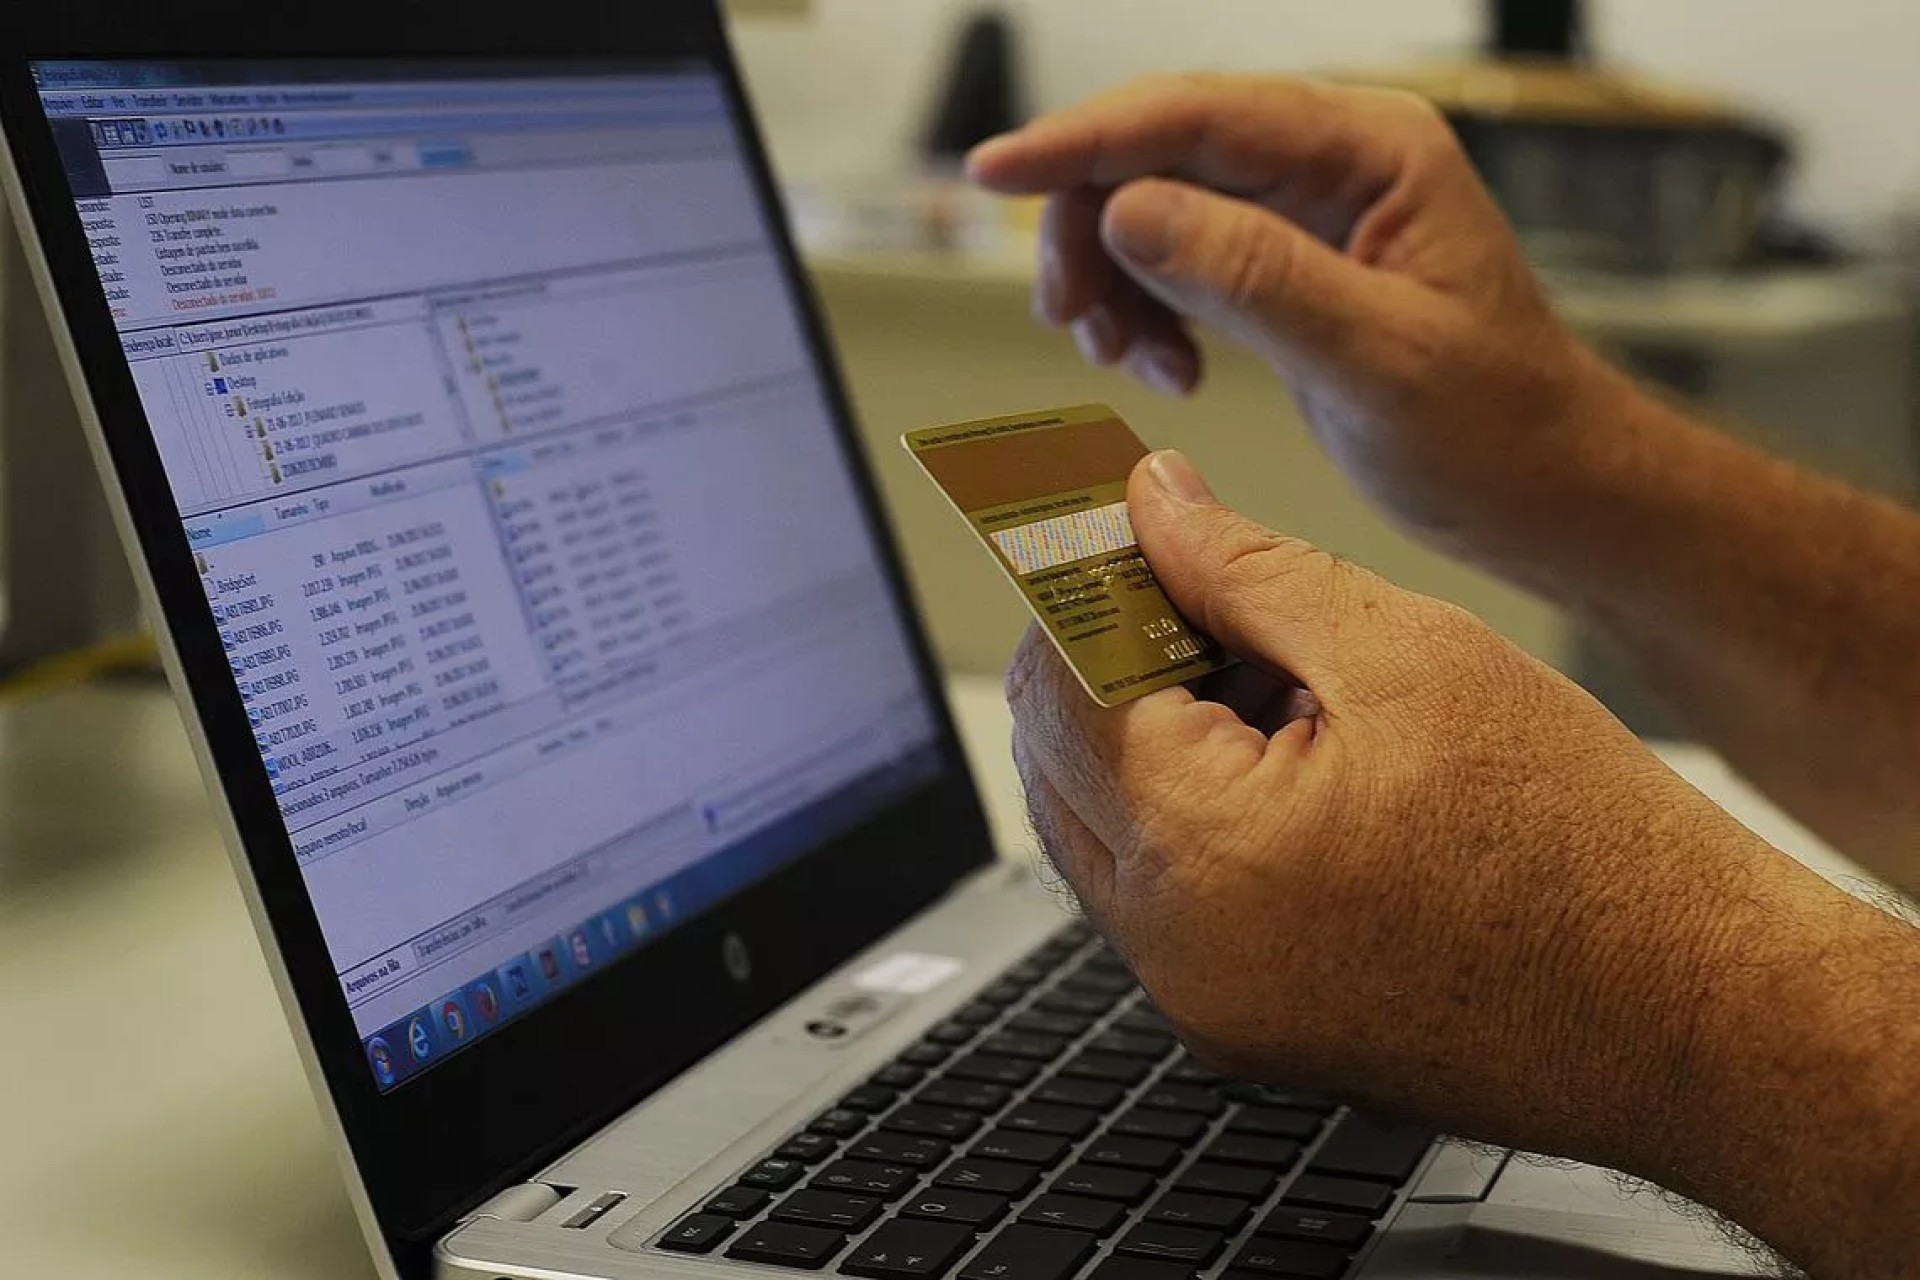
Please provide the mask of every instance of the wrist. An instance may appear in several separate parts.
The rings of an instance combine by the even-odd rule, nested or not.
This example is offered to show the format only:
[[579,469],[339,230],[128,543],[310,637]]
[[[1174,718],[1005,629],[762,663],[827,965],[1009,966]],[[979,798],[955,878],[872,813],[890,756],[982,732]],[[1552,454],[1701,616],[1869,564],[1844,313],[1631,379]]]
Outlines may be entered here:
[[1580,608],[1599,575],[1606,574],[1605,548],[1621,536],[1622,501],[1644,485],[1648,467],[1657,468],[1672,412],[1596,352],[1567,334],[1569,351],[1551,397],[1505,466],[1498,468],[1485,508],[1491,515],[1475,556],[1486,568],[1571,608]]
[[1454,411],[1436,415],[1401,494],[1386,494],[1387,503],[1422,539],[1453,558],[1466,560],[1570,608],[1593,566],[1596,535],[1605,535],[1616,522],[1617,493],[1631,482],[1660,427],[1653,421],[1665,410],[1628,377],[1566,330],[1557,330],[1532,346],[1522,376],[1504,379],[1505,394],[1464,407],[1464,421]]
[[1840,1278],[1908,1276],[1906,1232],[1920,1214],[1920,940],[1911,928],[1847,896],[1770,850],[1752,870],[1739,896],[1717,913],[1691,977],[1680,980],[1682,1013],[1668,1032],[1672,1060],[1644,1082],[1651,1110],[1622,1144],[1618,1165],[1726,1214],[1815,1275]]

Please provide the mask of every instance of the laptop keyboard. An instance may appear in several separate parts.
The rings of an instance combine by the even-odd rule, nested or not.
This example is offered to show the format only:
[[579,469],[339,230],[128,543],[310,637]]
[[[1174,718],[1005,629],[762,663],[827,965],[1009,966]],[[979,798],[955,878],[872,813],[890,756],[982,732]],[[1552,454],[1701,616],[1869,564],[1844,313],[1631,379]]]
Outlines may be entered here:
[[1203,1274],[1237,1280],[1340,1280],[1393,1205],[1433,1141],[1433,1134],[1356,1113],[1319,1094],[1228,1080],[1191,1060],[1120,960],[1083,925],[1063,930],[990,984],[968,1004],[654,1240],[654,1248],[876,1280],[1191,1280]]

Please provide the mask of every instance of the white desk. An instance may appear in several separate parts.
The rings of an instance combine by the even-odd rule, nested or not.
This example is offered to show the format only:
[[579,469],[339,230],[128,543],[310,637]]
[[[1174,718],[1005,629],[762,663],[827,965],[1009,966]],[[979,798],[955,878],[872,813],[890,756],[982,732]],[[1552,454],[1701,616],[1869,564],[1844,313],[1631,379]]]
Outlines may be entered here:
[[[157,687],[79,688],[36,702],[0,707],[0,1274],[48,1280],[91,1280],[118,1275],[184,1280],[245,1276],[308,1280],[357,1280],[372,1275],[218,841],[171,702]],[[1007,750],[1007,722],[996,681],[959,682],[954,699],[1002,849],[1015,857],[1031,847]],[[1683,770],[1767,837],[1832,873],[1846,866],[1700,753],[1674,753]]]

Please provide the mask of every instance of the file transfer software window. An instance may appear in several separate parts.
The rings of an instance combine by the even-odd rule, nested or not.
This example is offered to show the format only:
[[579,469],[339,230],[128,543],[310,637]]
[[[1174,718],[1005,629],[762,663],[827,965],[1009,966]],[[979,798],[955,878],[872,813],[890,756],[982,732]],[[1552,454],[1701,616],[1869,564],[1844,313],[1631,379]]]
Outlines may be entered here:
[[[364,1037],[465,989],[517,957],[539,955],[530,990],[489,990],[489,1005],[527,1000],[735,887],[833,826],[817,805],[854,794],[869,810],[931,767],[932,722],[718,80],[703,72],[572,78],[205,84],[166,69],[42,65],[42,91],[101,277],[231,664],[349,1004]],[[713,857],[803,813],[819,819],[778,853]],[[616,908],[590,946],[565,946],[568,928]],[[559,970],[538,946],[559,936]]]

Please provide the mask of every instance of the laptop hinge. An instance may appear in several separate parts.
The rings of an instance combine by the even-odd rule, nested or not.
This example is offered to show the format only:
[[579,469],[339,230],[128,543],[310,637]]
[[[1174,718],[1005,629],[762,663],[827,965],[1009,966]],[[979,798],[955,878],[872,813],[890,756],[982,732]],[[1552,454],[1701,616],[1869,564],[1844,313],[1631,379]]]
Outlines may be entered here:
[[526,1183],[507,1188],[462,1218],[462,1223],[487,1218],[517,1222],[532,1222],[563,1199],[561,1191],[545,1183]]

